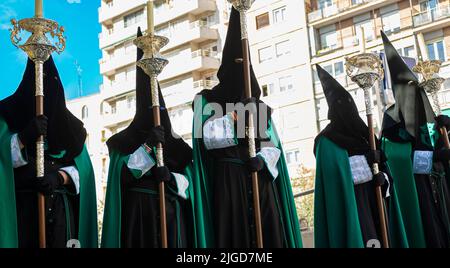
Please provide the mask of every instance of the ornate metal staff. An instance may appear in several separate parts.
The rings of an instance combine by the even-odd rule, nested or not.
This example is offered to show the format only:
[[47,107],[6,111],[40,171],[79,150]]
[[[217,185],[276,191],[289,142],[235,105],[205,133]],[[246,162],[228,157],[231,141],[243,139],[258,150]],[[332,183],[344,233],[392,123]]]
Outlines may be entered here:
[[[379,57],[373,53],[365,53],[363,49],[363,53],[354,56],[350,58],[346,58],[346,70],[347,74],[351,79],[354,82],[364,91],[367,120],[369,131],[369,141],[371,150],[377,150],[376,146],[375,135],[373,124],[373,111],[371,95],[371,89],[375,84],[377,82],[383,78],[383,72],[382,63]],[[377,206],[380,220],[382,241],[384,248],[389,248],[389,241],[387,227],[387,218],[385,212],[385,206],[382,194],[381,186],[377,186],[375,190],[376,192]],[[379,170],[378,163],[373,163],[372,168],[373,174],[378,174]]]
[[[48,60],[50,56],[53,52],[61,53],[65,48],[64,28],[59,26],[57,22],[43,18],[43,0],[35,0],[35,17],[19,20],[10,20],[14,28],[10,30],[12,44],[23,50],[35,64],[36,90],[35,88],[36,104],[36,116],[44,115],[44,96],[43,73],[43,63]],[[38,196],[39,232],[39,244],[40,248],[46,248],[45,207],[45,199],[43,195],[39,193]],[[44,177],[44,137],[40,136],[36,143],[36,168],[37,178]],[[22,46],[18,44],[23,40],[19,35],[22,29],[32,34]],[[47,38],[48,33],[53,38],[57,38],[58,41],[52,42]]]
[[[422,79],[423,81],[418,85],[424,88],[425,91],[431,95],[433,102],[433,108],[437,116],[441,115],[442,113],[439,100],[438,93],[445,79],[438,76],[439,71],[442,63],[440,60],[427,60],[423,61],[419,61],[417,65],[413,69],[414,72],[421,74]],[[447,130],[445,126],[440,127],[440,133],[443,137],[444,144],[447,149],[450,149],[450,144]]]
[[[155,127],[161,125],[160,114],[160,106],[158,84],[157,77],[162,71],[164,67],[168,64],[168,60],[163,58],[160,53],[160,49],[168,44],[169,40],[168,38],[154,34],[153,9],[153,1],[151,0],[147,2],[148,25],[148,29],[146,34],[134,40],[135,45],[144,51],[144,55],[142,59],[137,62],[137,66],[141,68],[150,78],[153,111],[154,123]],[[163,181],[159,185],[160,207],[161,242],[162,248],[168,248],[167,235],[166,213],[165,198],[165,185]],[[159,167],[164,166],[163,155],[163,148],[160,142],[156,147],[157,166]]]
[[[251,85],[250,69],[249,48],[247,25],[247,12],[251,7],[255,0],[228,0],[240,14],[241,36],[242,41],[244,74],[245,94],[247,98],[252,98]],[[263,239],[259,195],[258,176],[257,172],[252,172],[252,177],[253,199],[255,217],[256,235],[258,248],[263,248]],[[254,119],[252,113],[249,116],[248,134],[247,132],[248,139],[249,153],[250,157],[255,157],[256,155],[255,137],[254,126]]]

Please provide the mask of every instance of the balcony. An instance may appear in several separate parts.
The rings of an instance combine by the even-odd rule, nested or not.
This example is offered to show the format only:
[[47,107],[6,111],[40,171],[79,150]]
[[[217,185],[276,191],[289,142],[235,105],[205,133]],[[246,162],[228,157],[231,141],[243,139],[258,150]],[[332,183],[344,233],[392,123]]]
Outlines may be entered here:
[[155,9],[155,25],[166,23],[174,19],[182,16],[187,14],[191,14],[198,15],[205,12],[210,11],[216,11],[216,4],[214,0],[184,0],[182,1],[176,1],[176,4],[164,4],[159,8]]
[[204,79],[202,80],[194,81],[193,86],[195,90],[199,92],[200,91],[206,89],[211,89],[220,83],[218,82],[220,81]]
[[161,49],[161,52],[165,53],[164,52],[190,42],[199,43],[209,40],[217,40],[219,36],[217,30],[210,28],[206,22],[202,21],[196,21],[189,23],[185,23],[178,28],[171,32],[166,34],[162,33],[160,34],[169,38],[170,42],[167,46]]
[[101,89],[101,98],[107,101],[109,101],[112,99],[125,94],[134,90],[135,90],[135,78],[131,77],[128,81],[116,82],[112,84],[103,84],[103,85]]
[[100,62],[100,73],[103,75],[110,75],[114,74],[116,69],[135,63],[135,53],[129,53],[131,54],[126,54],[119,56],[111,58],[108,60],[104,59],[100,59],[99,64]]
[[313,11],[308,14],[308,21],[311,22],[312,22],[328,17],[338,14],[339,10],[338,6],[334,4],[333,5],[325,8],[320,9]]
[[441,20],[446,18],[450,18],[450,5],[441,5],[439,7],[422,12],[413,16],[413,22],[415,27],[421,26],[430,23]]
[[107,32],[100,33],[99,38],[99,43],[100,49],[104,49],[113,45],[118,44],[124,41],[135,37],[136,36],[138,24],[125,28],[124,28],[117,30],[110,30],[110,32],[106,33]]
[[[308,23],[315,27],[319,27],[330,23],[335,20],[342,20],[353,17],[358,14],[364,13],[380,7],[385,6],[389,4],[398,2],[394,0],[338,0],[333,2],[331,6],[311,10],[308,14]],[[310,1],[315,1],[317,5],[318,1],[314,0]]]
[[114,18],[124,13],[145,5],[147,2],[147,0],[114,0],[109,3],[111,4],[105,4],[102,0],[102,6],[98,9],[99,15],[99,22],[101,23],[105,23],[107,22],[111,24],[113,19]]
[[102,118],[102,123],[105,127],[106,128],[110,128],[121,124],[133,119],[133,118],[135,114],[135,109],[133,108],[125,108],[121,109],[117,109],[114,113],[108,113],[103,115]]
[[184,74],[189,73],[196,71],[200,72],[213,69],[218,69],[220,66],[220,59],[216,58],[214,54],[208,50],[198,50],[191,53],[183,52],[173,57],[173,59],[169,59],[169,64],[163,71],[159,77],[159,80],[162,81],[170,79]]

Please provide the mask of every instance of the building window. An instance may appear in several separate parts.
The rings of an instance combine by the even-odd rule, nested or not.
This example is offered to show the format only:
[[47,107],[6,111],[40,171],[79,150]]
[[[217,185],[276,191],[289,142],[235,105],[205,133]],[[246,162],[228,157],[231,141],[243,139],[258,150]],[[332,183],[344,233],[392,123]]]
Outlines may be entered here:
[[117,108],[116,103],[110,105],[111,110],[111,114],[116,114],[117,110]]
[[398,10],[395,10],[381,15],[382,22],[383,26],[383,30],[386,34],[390,34],[399,31],[401,27],[400,18],[400,14]]
[[263,96],[264,97],[271,95],[274,93],[274,84],[272,83],[268,84],[266,84],[262,86],[262,90]]
[[292,164],[299,163],[300,161],[300,151],[298,150],[294,150],[286,153],[286,158],[287,164]]
[[261,29],[262,28],[270,25],[269,17],[269,13],[267,12],[257,16],[256,19],[256,27],[257,29]]
[[344,73],[344,65],[342,61],[334,63],[334,76],[338,76]]
[[327,27],[329,26],[325,27],[320,29],[319,30],[321,49],[333,49],[337,47],[337,33],[335,29],[335,27]]
[[140,22],[142,19],[143,15],[143,11],[141,10],[136,12],[135,12],[124,17],[124,28],[127,28],[135,24]]
[[319,10],[320,9],[324,9],[328,7],[331,7],[333,5],[333,1],[331,0],[319,0],[318,3]]
[[83,106],[82,109],[82,118],[83,120],[88,118],[88,108],[87,106]]
[[288,40],[281,42],[276,44],[276,56],[279,57],[285,56],[291,53],[290,41]]
[[420,11],[423,12],[436,9],[437,5],[437,0],[425,0],[420,2]]
[[106,140],[106,132],[107,131],[103,130],[101,132],[101,142],[105,142]]
[[292,90],[293,89],[293,85],[292,76],[286,76],[284,77],[280,77],[279,80],[279,84],[280,92],[284,92],[288,90]]
[[359,39],[361,35],[361,28],[364,29],[365,41],[369,41],[374,40],[375,36],[374,34],[374,30],[372,20],[367,20],[355,24],[356,34],[356,35],[358,38]]
[[410,47],[405,47],[404,50],[404,56],[414,58],[416,57],[415,53],[414,46],[408,46]]
[[127,99],[127,107],[128,109],[132,109],[135,108],[136,101],[136,97],[134,96],[128,96]]
[[286,20],[286,6],[283,6],[283,7],[273,10],[273,18],[274,24],[280,23]]
[[432,60],[439,60],[443,62],[446,60],[444,46],[443,40],[439,40],[439,41],[428,42],[427,45],[427,49],[429,58]]
[[272,47],[270,46],[268,47],[262,48],[258,50],[259,58],[259,62],[262,63],[268,61],[272,59],[272,53],[273,55]]

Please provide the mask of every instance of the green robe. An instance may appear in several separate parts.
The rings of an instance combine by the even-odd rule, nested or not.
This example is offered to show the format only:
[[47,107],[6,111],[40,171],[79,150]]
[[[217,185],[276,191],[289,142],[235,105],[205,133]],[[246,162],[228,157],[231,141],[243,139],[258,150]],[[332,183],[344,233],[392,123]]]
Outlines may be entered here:
[[[111,150],[110,155],[110,162],[107,187],[107,191],[105,201],[101,247],[104,248],[121,248],[121,219],[122,215],[121,192],[121,172],[123,167],[127,165],[128,156],[115,150]],[[194,198],[193,198],[191,178],[191,167],[187,166],[183,174],[189,182],[188,193],[188,197],[193,207]],[[193,247],[197,247],[197,242],[195,232],[196,228],[195,226],[196,222],[195,215],[193,215],[193,223],[192,223],[194,235]]]
[[[215,246],[214,237],[214,229],[213,193],[211,184],[213,180],[214,160],[207,156],[202,139],[194,138],[193,141],[194,165],[194,169],[192,181],[194,190],[193,193],[195,197],[194,207],[197,218],[196,230],[198,241],[198,247],[205,248],[210,248]],[[298,218],[289,175],[282,147],[281,142],[271,121],[269,120],[267,134],[271,141],[281,152],[281,157],[277,164],[279,175],[273,182],[277,187],[280,199],[279,214],[281,215],[288,247],[293,248],[302,248],[302,242]],[[193,133],[202,133],[203,123],[212,115],[203,113],[208,102],[202,96],[201,101],[195,101],[194,116]]]
[[[14,173],[11,156],[11,139],[13,134],[9,131],[8,126],[4,120],[0,117],[0,209],[0,248],[14,248],[18,247],[18,237],[16,207]],[[78,239],[82,248],[98,248],[97,210],[94,171],[86,148],[84,148],[81,154],[74,159],[80,178],[80,203]]]
[[382,146],[388,160],[388,165],[394,179],[394,184],[397,191],[400,206],[404,221],[409,244],[413,248],[425,248],[426,246],[425,234],[422,222],[418,196],[414,176],[411,158],[412,152],[412,145],[409,143],[394,143],[385,138],[382,141]]
[[[338,146],[327,138],[322,137],[317,141],[316,151],[317,161],[316,170],[315,197],[315,203],[314,207],[315,213],[315,248],[363,248],[367,246],[364,243],[360,224],[354,190],[354,185],[347,151]],[[390,199],[388,215],[391,247],[396,248],[404,248],[408,247],[408,243],[398,202],[395,186],[393,188]]]

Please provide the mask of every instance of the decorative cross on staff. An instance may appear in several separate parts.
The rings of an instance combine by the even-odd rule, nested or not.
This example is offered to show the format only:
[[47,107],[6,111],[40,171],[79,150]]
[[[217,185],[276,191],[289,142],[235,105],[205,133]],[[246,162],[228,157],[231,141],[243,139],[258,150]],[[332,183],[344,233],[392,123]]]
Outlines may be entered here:
[[[35,17],[23,19],[19,21],[13,19],[11,22],[14,28],[10,30],[12,44],[23,50],[35,64],[36,84],[35,97],[36,95],[36,116],[44,115],[44,96],[43,73],[43,65],[49,58],[53,52],[62,53],[65,48],[64,28],[59,26],[57,22],[43,18],[43,0],[35,0]],[[45,199],[42,194],[38,194],[39,236],[39,245],[41,249],[46,247]],[[36,169],[37,177],[41,178],[45,176],[44,167],[44,137],[40,136],[36,143]],[[22,39],[19,35],[22,30],[32,34],[25,43],[20,46]],[[47,37],[48,33],[53,38],[57,38],[57,41],[51,42]]]
[[[362,53],[346,59],[345,65],[347,74],[364,92],[367,121],[369,132],[369,141],[371,150],[377,150],[373,122],[373,108],[371,94],[371,88],[379,81],[383,78],[384,74],[381,61],[378,55],[371,53],[366,53],[365,50],[364,29],[361,27],[362,37],[360,41],[362,43],[361,47]],[[386,217],[384,200],[382,194],[381,186],[376,186],[375,190],[376,194],[377,205],[380,221],[381,232],[383,247],[385,248],[389,248],[389,244],[387,224],[387,217]],[[372,171],[374,175],[379,173],[378,163],[374,163],[372,166]]]
[[[148,26],[147,33],[144,35],[135,39],[134,44],[145,52],[142,59],[137,62],[137,66],[141,68],[150,78],[154,123],[155,127],[160,126],[161,122],[160,117],[160,106],[158,86],[157,76],[161,73],[164,67],[168,64],[168,60],[164,59],[160,54],[160,49],[167,45],[170,40],[166,37],[155,35],[154,32],[153,0],[149,0],[147,3],[147,22]],[[159,185],[160,207],[161,244],[163,249],[168,247],[167,236],[166,211],[165,200],[165,183],[161,181]],[[158,167],[164,166],[163,155],[163,148],[160,142],[156,147],[156,157]]]

